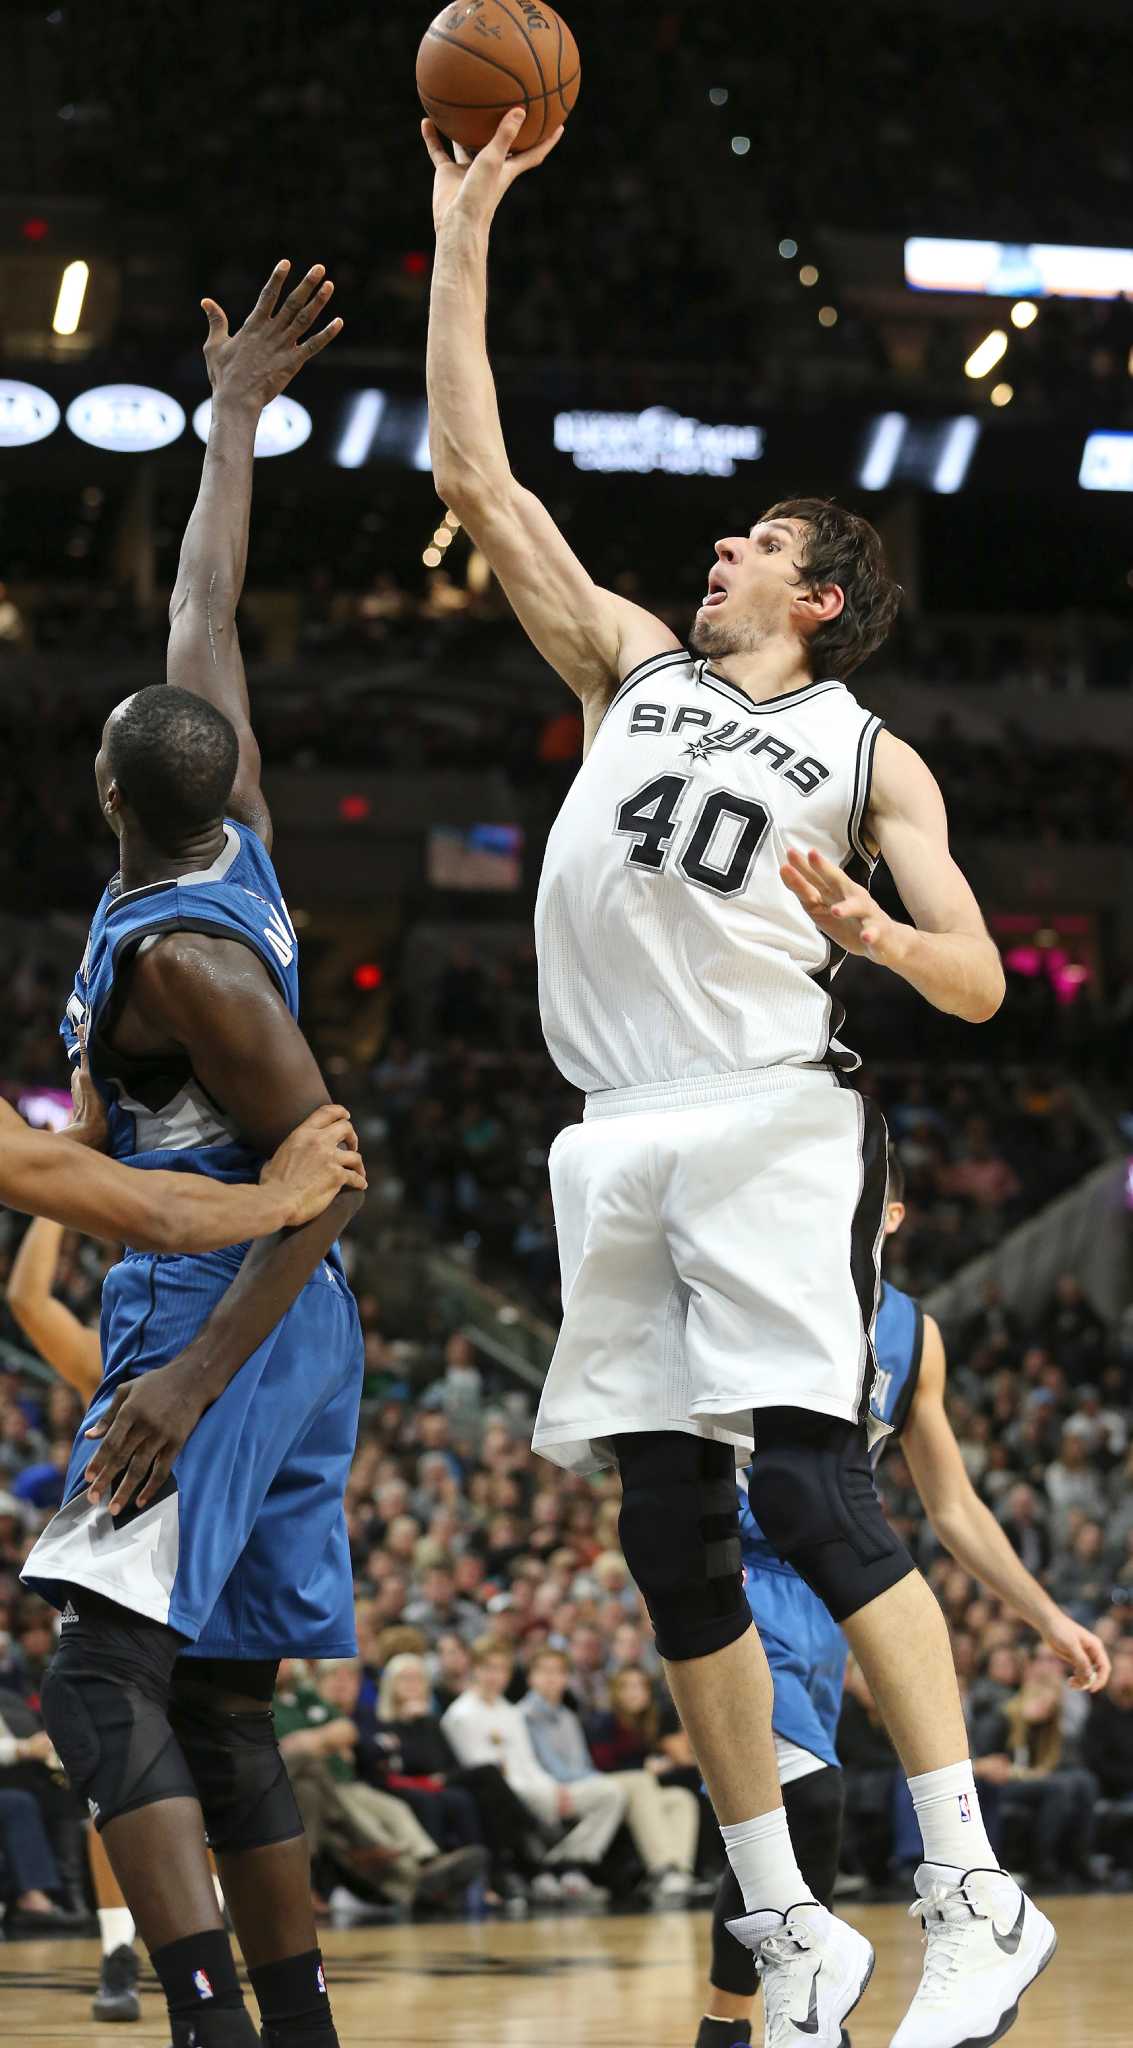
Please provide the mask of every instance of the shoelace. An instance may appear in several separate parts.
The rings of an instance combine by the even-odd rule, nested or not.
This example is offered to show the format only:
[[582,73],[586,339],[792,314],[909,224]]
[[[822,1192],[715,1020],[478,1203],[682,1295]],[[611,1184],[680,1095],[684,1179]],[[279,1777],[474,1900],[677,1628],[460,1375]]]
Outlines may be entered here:
[[[959,1967],[968,1923],[949,1921],[944,1910],[960,1896],[968,1906],[972,1904],[963,1886],[936,1884],[924,1898],[918,1898],[909,1909],[910,1917],[919,1917],[923,1920],[926,1949],[925,1966],[918,1995],[936,1995],[948,1989],[950,1979]],[[977,1918],[987,1917],[977,1913]]]
[[788,2048],[788,2044],[797,2044],[800,2038],[788,2008],[799,1988],[787,1966],[811,1957],[810,1944],[805,1935],[794,1936],[784,1933],[770,1936],[761,1943],[759,1953],[765,2013],[765,2048]]

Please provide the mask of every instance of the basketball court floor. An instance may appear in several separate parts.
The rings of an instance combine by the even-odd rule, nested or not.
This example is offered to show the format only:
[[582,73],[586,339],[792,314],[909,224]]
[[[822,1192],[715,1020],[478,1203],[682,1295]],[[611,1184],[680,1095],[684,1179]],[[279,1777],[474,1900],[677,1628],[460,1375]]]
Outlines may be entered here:
[[[324,1942],[342,2048],[413,2048],[440,2042],[454,2048],[692,2048],[702,2004],[700,1987],[709,1947],[706,1914],[661,1913],[644,1916],[559,1916],[515,1922],[412,1924],[327,1935]],[[1012,2048],[1129,2048],[1133,2040],[1133,1898],[1129,1896],[1059,1898],[1051,1908],[1062,1940],[1056,1960],[1028,1995],[1011,2038]],[[169,2038],[154,1980],[147,1971],[140,2025],[98,2027],[88,2018],[91,1987],[97,1972],[97,1945],[91,1941],[0,1944],[0,2043],[3,2048],[132,2048],[164,2048]],[[878,1947],[878,1970],[852,2025],[853,2048],[885,2048],[919,1979],[920,1930],[899,1906],[848,1912]]]

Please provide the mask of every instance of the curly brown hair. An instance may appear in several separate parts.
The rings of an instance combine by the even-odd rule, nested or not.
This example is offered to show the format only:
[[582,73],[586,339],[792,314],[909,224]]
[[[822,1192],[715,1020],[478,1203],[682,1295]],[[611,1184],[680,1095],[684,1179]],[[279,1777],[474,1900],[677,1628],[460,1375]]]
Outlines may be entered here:
[[880,536],[866,519],[827,499],[799,498],[780,502],[761,515],[762,521],[793,519],[805,523],[805,549],[795,568],[809,588],[841,587],[845,601],[841,615],[820,627],[811,637],[808,650],[812,675],[844,679],[883,643],[893,626],[902,596],[901,588],[889,573]]

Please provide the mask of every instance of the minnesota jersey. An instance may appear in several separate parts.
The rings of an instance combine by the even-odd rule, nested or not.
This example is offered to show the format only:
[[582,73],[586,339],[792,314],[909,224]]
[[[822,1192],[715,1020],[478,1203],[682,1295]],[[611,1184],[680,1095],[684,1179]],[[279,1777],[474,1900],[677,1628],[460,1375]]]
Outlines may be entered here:
[[846,954],[825,939],[779,876],[790,848],[814,848],[867,884],[875,864],[863,834],[879,720],[861,707],[839,681],[822,681],[758,704],[694,656],[676,650],[639,665],[616,694],[548,839],[536,911],[541,1013],[549,1050],[568,1081],[588,1093],[785,1065],[854,1068],[860,1063],[837,1039],[842,1019],[830,986]]
[[[774,1683],[773,1727],[780,1745],[836,1766],[835,1736],[840,1712],[847,1647],[845,1637],[820,1600],[767,1541],[751,1509],[745,1483],[739,1481],[740,1533],[745,1590],[768,1660]],[[873,1335],[877,1364],[870,1409],[876,1422],[897,1437],[908,1420],[919,1376],[923,1338],[923,1311],[915,1300],[884,1282]],[[784,1782],[800,1773],[789,1754]],[[881,1436],[872,1454],[876,1465],[886,1442]]]
[[133,1166],[202,1172],[229,1181],[257,1179],[262,1162],[200,1085],[183,1055],[128,1059],[109,1044],[122,999],[125,971],[140,951],[174,929],[234,939],[249,947],[265,965],[293,1017],[299,1017],[297,942],[269,853],[255,832],[230,820],[224,824],[225,847],[209,868],[123,893],[114,879],[98,905],[61,1029],[71,1059],[78,1058],[78,1030],[85,1024],[91,1073],[107,1105],[111,1155]]

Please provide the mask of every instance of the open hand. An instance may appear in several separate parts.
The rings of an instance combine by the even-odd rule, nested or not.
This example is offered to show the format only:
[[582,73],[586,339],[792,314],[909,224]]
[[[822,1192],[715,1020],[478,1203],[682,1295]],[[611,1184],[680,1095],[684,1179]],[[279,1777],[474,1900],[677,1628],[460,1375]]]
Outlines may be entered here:
[[869,893],[824,856],[813,850],[805,855],[793,848],[780,871],[781,878],[826,938],[849,953],[875,960],[882,965],[895,965],[900,949],[902,927],[874,902]]
[[230,398],[262,409],[283,390],[305,363],[323,351],[342,331],[343,321],[336,317],[314,336],[307,333],[332,297],[334,287],[321,264],[313,266],[281,305],[280,298],[291,267],[286,259],[276,265],[243,327],[230,336],[227,317],[218,303],[208,297],[200,302],[210,324],[204,354],[214,398]]
[[541,165],[558,144],[564,131],[562,126],[535,148],[516,155],[508,154],[527,117],[526,107],[511,108],[501,121],[491,142],[473,157],[463,147],[454,144],[455,156],[450,156],[442,133],[429,118],[422,122],[422,135],[436,171],[433,201],[434,225],[438,231],[451,208],[458,203],[463,211],[486,223],[491,220],[503,197],[518,178]]
[[277,1183],[289,1193],[293,1204],[289,1227],[295,1227],[317,1218],[343,1188],[366,1189],[367,1180],[355,1133],[347,1110],[339,1104],[323,1104],[295,1129],[263,1168],[260,1181]]
[[87,1499],[96,1506],[109,1492],[109,1511],[114,1516],[126,1508],[136,1495],[139,1510],[151,1502],[168,1476],[175,1459],[207,1406],[197,1375],[178,1370],[177,1361],[147,1372],[118,1388],[107,1411],[85,1436],[101,1440],[86,1467]]

